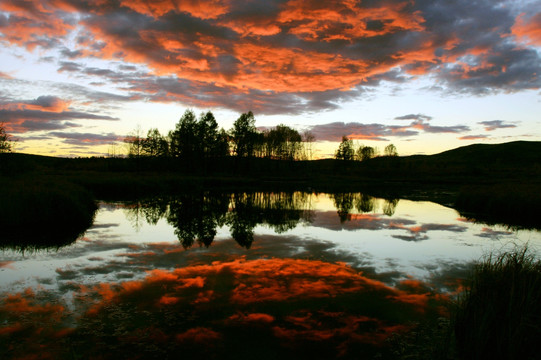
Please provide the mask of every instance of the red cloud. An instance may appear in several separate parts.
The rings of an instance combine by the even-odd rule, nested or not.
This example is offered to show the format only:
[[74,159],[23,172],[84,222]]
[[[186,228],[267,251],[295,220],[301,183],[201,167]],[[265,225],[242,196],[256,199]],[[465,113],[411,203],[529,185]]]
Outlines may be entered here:
[[46,2],[34,1],[5,0],[0,3],[0,10],[10,13],[7,26],[2,27],[3,38],[13,44],[26,47],[27,49],[32,50],[38,45],[46,47],[49,40],[56,38],[62,38],[76,27],[70,22],[65,21],[58,10]]
[[230,1],[226,0],[155,0],[151,1],[145,0],[121,0],[121,6],[125,6],[137,12],[155,17],[160,17],[171,11],[181,12],[185,12],[195,17],[203,19],[214,19],[227,13]]
[[16,102],[0,104],[0,110],[9,110],[13,111],[22,110],[35,110],[49,112],[60,113],[68,110],[71,103],[71,101],[61,99],[57,97],[53,96],[41,96],[36,99],[28,101]]
[[541,46],[541,12],[534,15],[530,16],[523,14],[517,17],[516,22],[513,26],[511,30],[513,34],[525,42],[537,46]]
[[[510,12],[484,2],[470,6],[465,0],[434,6],[429,2],[417,3],[408,0],[368,1],[345,0],[339,1],[298,0],[254,2],[223,0],[94,1],[52,0],[5,0],[0,5],[0,9],[8,14],[2,28],[4,42],[25,47],[62,48],[62,56],[91,57],[124,61],[146,65],[157,75],[180,80],[205,91],[200,97],[191,93],[172,93],[158,87],[154,92],[148,88],[145,93],[155,95],[152,101],[181,101],[207,107],[224,105],[220,96],[213,96],[211,87],[249,99],[245,104],[253,109],[260,109],[269,100],[260,95],[276,96],[294,92],[308,102],[311,93],[341,90],[330,98],[342,100],[340,93],[354,90],[392,72],[416,76],[433,72],[439,78],[453,86],[483,89],[483,82],[473,80],[483,79],[490,88],[507,89],[505,85],[513,85],[513,89],[538,88],[534,74],[538,73],[538,57],[532,53],[504,45],[512,17]],[[515,36],[531,44],[540,44],[539,26],[541,17],[539,13],[529,17],[524,15],[516,19],[512,31]],[[78,31],[76,48],[65,39]],[[76,64],[65,64],[63,70],[82,71]],[[476,21],[479,16],[488,17],[498,15],[493,21]],[[466,5],[471,13],[465,14],[462,8]],[[292,111],[286,107],[281,112]]]
[[279,15],[277,19],[279,23],[290,25],[289,32],[309,41],[324,41],[343,40],[350,41],[356,38],[363,38],[377,36],[404,30],[420,31],[424,29],[422,25],[423,19],[419,12],[411,12],[406,10],[410,2],[384,3],[374,7],[361,7],[357,1],[328,2],[296,0],[292,0],[286,3],[285,8]]

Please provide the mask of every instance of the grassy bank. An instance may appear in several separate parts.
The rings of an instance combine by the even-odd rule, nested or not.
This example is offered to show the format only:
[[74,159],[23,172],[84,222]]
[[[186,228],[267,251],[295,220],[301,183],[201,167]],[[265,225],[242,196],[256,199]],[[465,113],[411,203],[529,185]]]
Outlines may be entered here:
[[31,247],[55,247],[71,243],[91,225],[97,208],[95,201],[91,194],[83,188],[61,179],[33,179],[28,177],[18,178],[6,178],[0,177],[0,226],[3,232],[0,242],[0,246],[8,246],[20,248]]

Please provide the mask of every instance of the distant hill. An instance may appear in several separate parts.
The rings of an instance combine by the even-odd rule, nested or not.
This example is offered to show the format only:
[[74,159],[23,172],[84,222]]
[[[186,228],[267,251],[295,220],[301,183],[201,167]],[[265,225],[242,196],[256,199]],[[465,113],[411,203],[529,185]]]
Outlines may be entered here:
[[398,157],[379,157],[364,162],[360,165],[365,174],[370,174],[374,177],[381,177],[390,176],[396,179],[413,179],[434,180],[438,179],[460,183],[481,180],[492,181],[518,179],[532,181],[541,180],[541,142],[516,141],[502,144],[475,144],[454,149],[431,155],[417,155]]
[[541,163],[541,142],[520,141],[497,144],[475,144],[454,149],[430,156],[439,161],[447,161],[484,164],[490,163],[497,164],[508,164],[514,166],[518,164],[526,165],[537,164]]

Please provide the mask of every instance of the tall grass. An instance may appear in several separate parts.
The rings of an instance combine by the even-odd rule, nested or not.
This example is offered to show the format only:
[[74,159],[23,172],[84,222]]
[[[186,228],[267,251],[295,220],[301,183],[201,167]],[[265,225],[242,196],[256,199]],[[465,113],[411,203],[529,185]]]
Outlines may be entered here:
[[541,263],[526,247],[518,250],[497,255],[490,255],[475,266],[472,276],[466,284],[464,291],[458,300],[454,320],[454,324],[457,352],[460,359],[538,359],[541,353]]

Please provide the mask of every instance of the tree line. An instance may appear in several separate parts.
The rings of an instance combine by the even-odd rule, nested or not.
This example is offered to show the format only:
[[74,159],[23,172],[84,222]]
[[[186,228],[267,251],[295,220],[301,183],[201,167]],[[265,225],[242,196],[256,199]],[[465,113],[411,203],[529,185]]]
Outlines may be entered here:
[[[313,144],[316,140],[314,135],[308,131],[301,134],[295,129],[283,124],[261,131],[256,128],[254,115],[251,111],[241,114],[229,131],[219,128],[216,119],[211,111],[201,113],[198,118],[192,110],[186,110],[176,125],[167,135],[161,135],[158,129],[149,129],[145,137],[139,127],[124,140],[128,145],[128,157],[173,157],[194,160],[232,156],[248,158],[255,157],[285,160],[308,160],[313,158]],[[366,160],[379,155],[377,148],[361,145],[356,147],[351,139],[344,136],[335,154],[335,159],[348,160]],[[398,156],[395,145],[391,144],[384,148],[384,156]]]
[[[315,137],[311,132],[307,131],[302,134],[288,126],[281,124],[273,128],[261,131],[256,128],[254,115],[251,111],[241,114],[229,131],[219,128],[212,111],[202,112],[198,118],[192,110],[186,110],[176,125],[174,130],[169,131],[167,135],[162,135],[157,128],[149,129],[145,136],[140,126],[123,139],[128,146],[128,157],[173,157],[186,159],[194,161],[227,156],[268,158],[284,160],[308,160],[314,156],[312,147]],[[344,135],[334,157],[341,160],[358,160],[363,161],[379,155],[377,148],[360,145],[356,147],[352,140]],[[6,133],[4,125],[0,122],[0,152],[11,152],[13,148],[11,136]],[[397,149],[391,144],[384,148],[384,156],[398,156]]]
[[210,158],[216,158],[233,155],[239,157],[261,157],[285,160],[299,160],[312,158],[312,144],[315,139],[311,132],[300,133],[291,127],[281,124],[273,128],[261,131],[256,128],[254,115],[251,111],[240,115],[229,131],[219,128],[216,119],[211,111],[201,113],[198,118],[192,110],[186,110],[175,126],[167,135],[163,135],[155,128],[148,130],[146,137],[139,127],[123,140],[128,144],[128,157],[173,157],[194,160],[202,160]]
[[[335,159],[344,160],[356,160],[363,161],[379,156],[379,152],[377,148],[368,146],[360,145],[356,146],[353,141],[346,136],[343,136],[338,148],[335,153]],[[388,144],[384,149],[383,156],[398,156],[397,150],[394,144]]]

